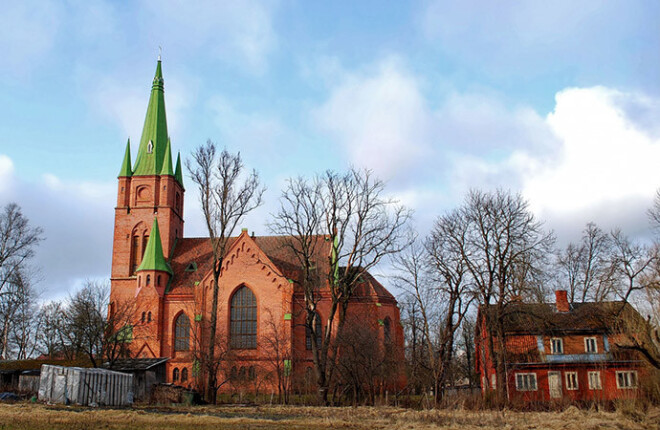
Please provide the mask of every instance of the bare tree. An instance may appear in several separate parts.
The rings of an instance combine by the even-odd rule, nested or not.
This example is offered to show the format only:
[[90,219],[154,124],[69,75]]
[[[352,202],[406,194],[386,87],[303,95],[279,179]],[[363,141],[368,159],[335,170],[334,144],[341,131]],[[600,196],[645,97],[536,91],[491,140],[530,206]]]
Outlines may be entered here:
[[439,339],[437,352],[438,362],[436,366],[434,391],[436,402],[440,400],[455,351],[455,335],[462,323],[475,296],[469,289],[471,285],[470,275],[464,253],[469,225],[457,210],[437,219],[431,234],[425,244],[430,260],[430,268],[435,279],[442,305],[441,310],[442,317],[439,329]]
[[292,363],[291,338],[287,334],[282,324],[277,322],[269,310],[265,318],[267,330],[263,336],[261,345],[265,351],[271,374],[273,374],[277,383],[278,393],[278,402],[285,404],[289,402],[290,391],[292,380]]
[[219,363],[216,359],[216,341],[218,310],[219,279],[228,243],[238,224],[249,212],[261,205],[264,189],[260,184],[258,173],[253,171],[244,177],[244,167],[239,153],[231,154],[225,149],[217,153],[215,144],[209,139],[205,145],[200,145],[194,152],[191,160],[186,160],[186,166],[200,193],[200,200],[213,252],[212,257],[213,261],[212,270],[213,281],[212,304],[209,326],[207,351],[198,358],[207,373],[207,385],[206,400],[215,404],[217,386],[217,376]]
[[17,359],[25,359],[32,355],[36,348],[36,338],[35,334],[38,327],[37,310],[37,293],[33,285],[33,272],[22,267],[17,267],[12,273],[9,279],[5,282],[4,289],[0,296],[0,358],[8,358],[12,356]]
[[46,355],[52,359],[61,355],[71,359],[73,353],[68,351],[68,345],[64,340],[63,334],[64,320],[63,304],[59,301],[55,301],[42,305],[37,316],[39,328],[37,332],[37,339],[41,353]]
[[352,403],[355,407],[361,399],[366,401],[374,406],[377,394],[388,386],[392,386],[398,375],[397,353],[391,349],[395,347],[389,339],[378,336],[379,326],[375,323],[376,319],[359,317],[351,315],[348,323],[337,339],[337,343],[341,352],[337,361],[337,368],[341,385],[346,393],[350,393]]
[[[466,223],[464,244],[462,256],[476,294],[481,304],[492,310],[493,324],[488,326],[487,346],[496,368],[497,386],[506,390],[505,371],[506,349],[504,331],[504,320],[508,303],[514,298],[520,297],[532,283],[528,278],[545,266],[547,256],[551,251],[554,240],[553,234],[544,231],[542,225],[528,209],[528,204],[520,195],[501,190],[490,193],[479,191],[470,191],[464,204],[458,211],[460,218]],[[497,339],[498,349],[494,344],[493,339]],[[506,391],[497,391],[501,394]]]
[[11,279],[15,272],[21,268],[25,262],[33,256],[35,251],[34,248],[43,238],[41,228],[31,226],[28,219],[23,215],[19,206],[15,203],[8,203],[0,214],[0,295],[4,286]]
[[594,223],[590,222],[585,226],[580,244],[570,243],[565,250],[558,254],[556,264],[561,275],[559,279],[562,284],[562,289],[568,288],[569,302],[602,301],[612,297],[614,290],[613,267],[610,263],[614,244],[611,236],[604,232]]
[[[332,340],[343,329],[347,312],[355,287],[362,282],[367,271],[376,266],[383,258],[399,252],[409,244],[409,237],[405,228],[411,213],[391,199],[384,197],[384,182],[374,178],[371,172],[353,169],[343,175],[330,171],[311,180],[299,178],[290,180],[280,199],[280,208],[269,227],[274,233],[289,238],[286,245],[297,258],[297,262],[302,275],[299,281],[304,296],[301,304],[306,313],[306,325],[311,334],[313,356],[317,380],[319,401],[327,405],[329,385],[335,370],[338,345]],[[320,300],[328,300],[330,305],[319,346],[317,340],[318,331],[315,320]],[[317,252],[325,241],[329,241],[332,254],[327,262],[320,261]]]

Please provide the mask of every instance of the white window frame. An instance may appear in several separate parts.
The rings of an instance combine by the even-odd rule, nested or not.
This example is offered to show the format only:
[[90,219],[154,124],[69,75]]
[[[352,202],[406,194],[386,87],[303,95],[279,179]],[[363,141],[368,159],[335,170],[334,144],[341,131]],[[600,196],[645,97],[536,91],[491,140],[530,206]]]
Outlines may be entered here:
[[[585,352],[588,353],[598,353],[598,345],[597,338],[595,337],[585,337],[584,340],[585,348]],[[594,350],[590,350],[589,345],[592,344],[594,348],[592,349]]]
[[[551,338],[550,340],[551,354],[563,354],[564,352],[563,338]],[[557,350],[556,345],[560,346]]]
[[516,389],[518,391],[538,391],[538,384],[537,377],[536,373],[531,372],[529,373],[515,373]]
[[[618,389],[634,389],[638,387],[638,378],[637,371],[616,371],[616,383]],[[623,376],[623,379],[625,379],[625,385],[622,386],[620,383],[620,376]]]
[[588,374],[588,388],[591,390],[602,390],[602,382],[601,380],[600,371],[589,371]]
[[570,391],[574,391],[579,389],[578,374],[578,372],[572,371],[570,372],[564,372],[565,378],[565,382],[566,390]]

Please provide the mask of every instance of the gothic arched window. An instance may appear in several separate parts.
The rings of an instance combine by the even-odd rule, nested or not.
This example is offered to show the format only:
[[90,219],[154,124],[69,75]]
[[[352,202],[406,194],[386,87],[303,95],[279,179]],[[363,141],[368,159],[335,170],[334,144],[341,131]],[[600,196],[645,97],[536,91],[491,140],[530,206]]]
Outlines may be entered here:
[[179,380],[179,376],[180,372],[178,368],[174,368],[173,373],[173,382],[177,382]]
[[175,324],[175,337],[174,341],[175,351],[185,351],[189,350],[190,326],[190,322],[188,317],[183,313],[176,318]]
[[[321,348],[322,338],[322,328],[321,319],[320,315],[316,312],[314,320],[314,325],[315,329],[314,330],[317,334],[317,347]],[[312,334],[310,329],[306,326],[306,349],[311,351],[312,347]]]
[[152,320],[152,315],[150,311],[149,310],[148,315],[147,322],[151,322]]
[[181,372],[181,382],[186,382],[188,379],[188,370],[187,368],[183,368]]
[[251,290],[247,287],[243,286],[236,291],[231,300],[230,312],[231,318],[230,333],[231,347],[237,349],[256,349],[257,321],[257,309],[256,298]]

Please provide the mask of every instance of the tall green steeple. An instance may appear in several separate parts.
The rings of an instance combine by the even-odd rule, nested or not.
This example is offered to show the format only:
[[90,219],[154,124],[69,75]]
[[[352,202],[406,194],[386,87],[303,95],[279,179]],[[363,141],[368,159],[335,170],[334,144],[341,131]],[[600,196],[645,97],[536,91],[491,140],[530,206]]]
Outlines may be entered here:
[[172,271],[164,257],[162,246],[157,219],[155,216],[151,231],[143,257],[142,262],[136,271],[154,270],[167,272],[171,275]]
[[120,170],[118,178],[119,177],[131,177],[132,175],[131,165],[130,146],[130,137],[127,142],[124,159]]
[[133,176],[156,175],[160,174],[164,161],[168,137],[164,96],[164,81],[162,76],[161,61],[159,57],[155,74],[141,138],[137,156],[133,171]]
[[182,168],[181,167],[180,152],[179,154],[178,152],[177,157],[175,172],[175,179],[178,181],[182,188],[186,189],[185,188],[183,184]]
[[171,149],[170,141],[168,137],[162,168],[160,175],[167,175],[174,176],[174,170],[172,162]]

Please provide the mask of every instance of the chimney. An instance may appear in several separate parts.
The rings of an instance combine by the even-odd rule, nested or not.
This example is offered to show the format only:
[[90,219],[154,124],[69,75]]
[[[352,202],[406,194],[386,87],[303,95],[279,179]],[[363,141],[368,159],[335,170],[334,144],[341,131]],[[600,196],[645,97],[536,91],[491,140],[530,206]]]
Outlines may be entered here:
[[555,292],[556,296],[556,308],[557,312],[569,312],[569,305],[567,295],[567,291],[565,290],[558,290]]

